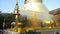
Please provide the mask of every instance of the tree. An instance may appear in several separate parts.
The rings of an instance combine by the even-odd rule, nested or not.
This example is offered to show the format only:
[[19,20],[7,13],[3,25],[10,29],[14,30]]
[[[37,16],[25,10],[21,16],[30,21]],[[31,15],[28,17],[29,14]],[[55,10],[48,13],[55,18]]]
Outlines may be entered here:
[[5,29],[10,28],[11,28],[11,24],[14,20],[14,18],[13,14],[4,14],[3,17],[4,15],[5,23]]
[[0,13],[0,29],[3,29],[3,24],[4,18]]

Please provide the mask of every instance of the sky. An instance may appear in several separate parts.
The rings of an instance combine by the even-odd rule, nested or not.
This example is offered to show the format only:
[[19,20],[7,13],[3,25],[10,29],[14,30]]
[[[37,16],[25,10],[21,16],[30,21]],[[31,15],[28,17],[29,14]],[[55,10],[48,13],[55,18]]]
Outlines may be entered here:
[[[0,0],[0,11],[2,11],[2,13],[13,13],[16,3],[16,0]],[[49,11],[51,11],[55,9],[60,8],[60,0],[43,0],[43,4],[47,7]],[[21,10],[24,4],[24,0],[18,0],[19,4],[18,2],[19,6],[20,11]]]

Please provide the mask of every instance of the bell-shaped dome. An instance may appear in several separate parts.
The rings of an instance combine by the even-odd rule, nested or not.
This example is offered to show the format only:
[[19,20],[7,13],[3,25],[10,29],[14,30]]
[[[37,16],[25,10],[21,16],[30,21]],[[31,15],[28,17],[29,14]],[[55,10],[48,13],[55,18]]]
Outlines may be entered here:
[[22,9],[22,15],[26,15],[28,20],[29,20],[29,24],[32,24],[29,26],[36,26],[34,25],[38,26],[40,25],[38,25],[40,21],[42,23],[43,23],[48,20],[51,21],[52,21],[51,16],[53,16],[49,14],[49,11],[42,2],[42,0],[25,0],[25,3],[23,8]]

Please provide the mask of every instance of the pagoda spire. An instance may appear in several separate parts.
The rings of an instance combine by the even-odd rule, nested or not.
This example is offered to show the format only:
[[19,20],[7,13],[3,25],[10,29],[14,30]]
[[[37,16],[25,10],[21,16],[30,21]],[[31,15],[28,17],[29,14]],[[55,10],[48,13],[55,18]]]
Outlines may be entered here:
[[19,14],[19,11],[18,0],[16,2],[16,3],[14,11],[14,14]]
[[19,11],[20,11],[19,8],[18,4],[18,0],[16,2],[16,3],[14,11],[15,22],[16,22],[20,21],[18,20],[19,18],[19,14],[20,16]]
[[16,4],[14,10],[14,22],[11,23],[11,27],[13,24],[14,28],[13,26],[15,32],[16,32],[20,33],[20,29],[17,29],[22,27],[20,27],[21,23],[20,21],[19,23],[19,17],[20,15],[19,10],[20,12],[18,4],[18,0],[16,2]]
[[18,5],[18,0],[16,1],[16,5]]

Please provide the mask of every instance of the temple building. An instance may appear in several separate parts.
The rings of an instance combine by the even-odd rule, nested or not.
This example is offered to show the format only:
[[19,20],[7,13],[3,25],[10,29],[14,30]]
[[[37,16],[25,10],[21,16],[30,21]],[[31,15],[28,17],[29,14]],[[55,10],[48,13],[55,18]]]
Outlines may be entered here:
[[52,16],[53,15],[52,17],[57,27],[60,26],[60,8],[56,9],[55,9],[49,12]]

